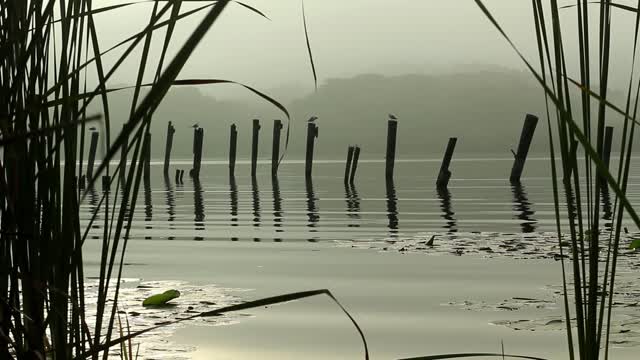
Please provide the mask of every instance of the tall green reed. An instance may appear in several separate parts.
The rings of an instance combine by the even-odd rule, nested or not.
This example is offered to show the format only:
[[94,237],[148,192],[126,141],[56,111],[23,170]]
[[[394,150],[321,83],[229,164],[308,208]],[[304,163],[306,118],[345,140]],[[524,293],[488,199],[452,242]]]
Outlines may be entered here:
[[[534,67],[522,54],[481,0],[475,0],[476,4],[517,53],[544,91],[546,106],[553,189],[559,247],[563,252],[561,242],[567,237],[570,241],[570,263],[572,281],[568,280],[565,264],[562,259],[562,276],[569,357],[593,360],[603,357],[608,360],[612,312],[619,252],[622,245],[623,218],[626,213],[636,225],[640,227],[640,220],[625,195],[628,184],[640,90],[640,83],[636,75],[636,58],[640,20],[640,1],[636,7],[618,4],[608,0],[598,1],[576,0],[573,4],[560,6],[557,0],[551,0],[547,3],[540,0],[531,0],[539,59],[539,68]],[[612,49],[612,11],[621,11],[635,19],[633,43],[626,46],[632,49],[625,106],[621,108],[609,101],[608,94],[612,57],[620,53],[620,49]],[[617,175],[612,174],[602,160],[605,126],[615,121],[623,126]],[[561,11],[576,11],[578,60],[575,66],[570,66],[566,53],[568,35],[561,19]],[[602,199],[611,190],[614,194],[614,222],[611,232],[603,232],[600,215]],[[572,79],[568,73],[577,68],[581,79]],[[580,104],[572,104],[572,95],[579,92]],[[583,153],[584,162],[579,161],[578,144]],[[592,38],[592,30],[597,28],[597,39]],[[592,59],[592,53],[597,50],[597,59]]]
[[[212,1],[182,12],[183,1],[148,1],[152,9],[147,23],[142,30],[108,49],[103,49],[95,22],[95,15],[120,10],[138,3],[128,3],[96,8],[91,0],[0,0],[0,200],[0,358],[32,359],[107,358],[111,347],[123,344],[149,329],[134,334],[114,335],[117,318],[117,306],[124,261],[143,171],[142,141],[148,133],[154,112],[172,86],[194,86],[237,83],[215,79],[178,79],[179,74],[197,46],[231,1],[225,0]],[[82,248],[99,213],[103,218],[95,324],[88,324]],[[88,123],[99,126],[103,133],[105,156],[84,192],[76,181],[83,172],[85,130]],[[133,89],[130,114],[121,132],[112,129],[109,108],[109,94],[126,88]],[[325,294],[337,302],[328,289],[286,295],[245,303],[196,315],[206,316]],[[141,50],[135,85],[115,89],[108,86],[110,80],[135,50]],[[87,224],[80,224],[79,206],[87,195],[95,196],[94,184],[103,175],[109,176],[114,191],[102,193]],[[196,14],[203,15],[190,36],[183,42],[175,44],[173,33],[178,22]],[[164,33],[157,61],[151,63],[153,38],[161,29]],[[239,84],[274,105],[290,118],[286,108],[272,98],[253,88]],[[110,162],[120,150],[131,164],[125,169]],[[122,52],[110,65],[105,64],[105,55],[117,49]],[[90,114],[86,111],[92,103],[100,103],[101,115]],[[252,12],[266,18],[262,12],[241,2],[233,2]],[[153,83],[142,83],[148,69],[153,71]],[[368,356],[364,335],[353,318],[347,313],[360,333]],[[178,49],[176,55],[168,57],[170,46]],[[149,88],[143,96],[142,88]]]

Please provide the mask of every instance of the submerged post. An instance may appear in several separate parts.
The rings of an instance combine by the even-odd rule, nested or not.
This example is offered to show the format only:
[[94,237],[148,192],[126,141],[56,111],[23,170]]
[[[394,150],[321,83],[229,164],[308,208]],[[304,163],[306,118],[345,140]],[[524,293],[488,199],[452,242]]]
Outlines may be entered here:
[[151,135],[150,133],[146,133],[144,139],[143,145],[144,167],[144,178],[145,186],[146,186],[151,183],[150,182],[150,167],[151,139]]
[[281,131],[283,127],[281,120],[274,120],[273,136],[272,155],[272,177],[276,177],[277,175],[279,161],[280,153],[280,145]]
[[344,181],[345,185],[348,184],[351,171],[353,157],[354,151],[354,146],[348,146],[348,151],[346,163],[344,178]]
[[445,153],[436,184],[438,188],[446,188],[451,176],[451,172],[449,168],[455,148],[457,142],[457,138],[449,138],[448,144]]
[[397,124],[398,126],[397,119],[393,114],[390,113],[388,123],[387,143],[386,156],[386,168],[385,173],[386,179],[392,179],[394,171],[396,150]]
[[93,178],[93,171],[96,153],[97,149],[99,134],[96,130],[91,133],[91,139],[89,152],[87,172],[87,177],[89,182],[91,182]]
[[165,151],[164,166],[163,170],[165,175],[168,175],[169,171],[170,159],[172,148],[173,137],[175,132],[175,127],[173,126],[171,121],[168,122],[167,133],[166,144]]
[[356,146],[354,151],[350,177],[348,182],[352,185],[353,185],[358,165],[359,158],[360,154],[360,147]]
[[316,118],[312,117],[308,122],[307,131],[306,155],[305,168],[305,177],[310,178],[312,174],[313,160],[315,140],[318,136],[318,127],[314,122]]
[[531,114],[527,114],[521,135],[517,152],[515,154],[515,158],[510,177],[510,181],[515,183],[520,182],[521,177],[532,140],[538,121],[537,117]]
[[253,119],[253,131],[252,142],[251,165],[251,176],[254,177],[256,176],[257,162],[258,155],[259,135],[260,128],[261,128],[259,119]]
[[229,175],[234,177],[235,173],[236,154],[237,150],[237,128],[235,124],[232,124],[230,129],[230,138],[229,161]]
[[193,167],[189,173],[192,178],[198,179],[199,177],[201,167],[202,153],[203,146],[204,130],[203,128],[196,128],[194,131],[193,156]]

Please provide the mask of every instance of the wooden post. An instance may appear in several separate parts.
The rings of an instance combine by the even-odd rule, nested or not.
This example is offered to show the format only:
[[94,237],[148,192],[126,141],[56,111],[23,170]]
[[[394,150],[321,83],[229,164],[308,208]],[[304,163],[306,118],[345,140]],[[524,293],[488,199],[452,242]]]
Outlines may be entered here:
[[229,175],[231,176],[235,176],[235,168],[237,148],[237,128],[235,124],[234,124],[232,125],[231,126],[230,135],[230,139],[229,162]]
[[175,181],[177,185],[180,181],[180,169],[176,169],[175,177]]
[[315,140],[318,136],[318,126],[313,122],[309,122],[307,128],[307,139],[306,150],[305,173],[305,177],[310,178],[312,174],[313,160]]
[[[604,144],[603,149],[602,160],[605,164],[607,170],[611,169],[610,168],[611,153],[613,134],[614,128],[611,126],[607,126],[605,129],[605,133]],[[608,185],[607,180],[603,177],[601,177],[601,181],[603,193],[608,191]]]
[[184,170],[180,170],[180,177],[179,179],[181,184],[183,184]]
[[204,129],[202,128],[196,128],[194,131],[193,156],[193,167],[189,173],[191,177],[195,178],[199,178],[201,168],[201,164],[203,147]]
[[612,144],[613,134],[614,128],[611,126],[607,126],[605,129],[605,135],[603,153],[602,159],[605,164],[607,169],[609,169],[610,165],[610,159]]
[[[120,180],[123,187],[125,182],[126,178],[127,152],[128,154],[128,135],[123,145],[121,148],[120,171]],[[123,131],[126,126],[126,124],[123,124]]]
[[109,175],[103,175],[101,179],[102,179],[102,191],[105,192],[109,192],[110,190],[110,183],[111,179]]
[[349,181],[350,184],[353,184],[354,182],[355,177],[358,165],[359,158],[360,154],[360,147],[356,145],[355,150],[353,155],[353,159]]
[[348,149],[347,159],[346,164],[344,178],[344,183],[348,185],[350,175],[354,151],[354,146],[349,146]]
[[150,183],[150,167],[151,139],[151,135],[150,133],[146,133],[144,139],[143,145],[144,167],[144,180],[145,186]]
[[171,151],[172,151],[172,144],[175,131],[175,127],[173,126],[171,121],[168,122],[167,132],[166,145],[165,149],[164,170],[163,170],[165,175],[168,175],[169,171]]
[[99,134],[96,130],[91,133],[91,138],[89,154],[87,172],[87,177],[90,184],[93,179],[93,171],[98,142]]
[[256,176],[257,162],[258,154],[259,136],[259,132],[261,127],[259,119],[253,119],[253,131],[252,142],[251,165],[251,176],[254,177]]
[[275,120],[274,123],[273,134],[272,157],[272,177],[276,177],[277,175],[279,160],[279,158],[281,131],[283,127],[281,120]]
[[387,146],[386,153],[386,169],[385,174],[387,179],[392,179],[393,177],[395,163],[396,147],[397,127],[398,123],[396,119],[392,118],[388,120]]
[[515,158],[510,177],[510,182],[520,182],[521,177],[532,140],[538,121],[537,117],[531,114],[527,114],[521,135],[517,152],[515,154]]
[[451,176],[451,172],[449,168],[455,148],[457,142],[457,138],[449,138],[449,141],[445,153],[438,177],[436,183],[437,187],[442,187],[446,188]]

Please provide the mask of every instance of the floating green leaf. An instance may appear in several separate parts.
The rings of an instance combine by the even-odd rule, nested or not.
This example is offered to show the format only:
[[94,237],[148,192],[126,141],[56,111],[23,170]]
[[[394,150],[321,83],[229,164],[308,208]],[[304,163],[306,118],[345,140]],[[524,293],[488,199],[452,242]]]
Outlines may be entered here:
[[640,239],[635,239],[629,246],[630,249],[636,249],[640,248]]
[[180,296],[180,291],[173,289],[172,290],[168,290],[161,294],[152,295],[143,301],[143,306],[151,306],[164,305],[168,302]]

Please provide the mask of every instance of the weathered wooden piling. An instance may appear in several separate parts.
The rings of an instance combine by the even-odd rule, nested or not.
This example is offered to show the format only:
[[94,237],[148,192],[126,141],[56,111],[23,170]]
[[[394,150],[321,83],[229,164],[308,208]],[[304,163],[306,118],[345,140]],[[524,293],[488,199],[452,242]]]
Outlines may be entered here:
[[259,119],[254,119],[253,122],[252,148],[251,157],[251,176],[254,177],[256,176],[257,164],[258,153],[259,137],[259,132],[261,127]]
[[280,147],[281,131],[283,127],[281,120],[275,120],[274,123],[273,134],[272,157],[272,177],[276,177],[277,175],[279,161],[280,153]]
[[143,145],[144,167],[144,180],[145,184],[151,183],[150,182],[150,161],[151,155],[150,157],[151,151],[151,135],[150,133],[146,133],[144,139]]
[[99,134],[96,130],[91,133],[91,139],[89,153],[87,172],[87,177],[90,183],[93,179],[93,173],[96,153],[97,149]]
[[[120,177],[120,181],[124,187],[124,185],[126,178],[127,152],[128,154],[128,136],[127,136],[120,150],[121,157],[120,160],[120,172],[119,170]],[[126,124],[123,124],[123,131],[126,126]]]
[[[610,168],[611,153],[614,127],[608,125],[605,129],[605,134],[603,148],[602,159],[608,171]],[[607,180],[603,177],[601,177],[601,181],[602,187],[603,192],[608,192],[608,187]]]
[[351,168],[351,171],[349,179],[349,183],[353,185],[358,165],[360,153],[360,147],[356,145],[353,156],[353,160]]
[[237,149],[237,128],[235,124],[232,124],[230,130],[230,138],[229,161],[229,176],[235,176],[235,168]]
[[107,175],[103,175],[101,179],[102,181],[102,190],[103,192],[107,192],[110,191],[110,187],[111,177]]
[[170,160],[172,148],[173,139],[175,131],[175,127],[173,126],[171,121],[169,121],[168,124],[167,130],[167,134],[165,150],[165,154],[163,172],[166,176],[169,172]]
[[345,184],[348,184],[351,172],[351,168],[352,164],[353,156],[355,150],[354,146],[349,146],[348,149],[346,164],[345,168],[344,181]]
[[395,117],[390,116],[390,118],[388,121],[387,144],[386,153],[386,164],[385,175],[387,179],[392,179],[394,171],[396,150],[396,145],[397,129],[398,123]]
[[614,128],[611,126],[607,126],[605,129],[605,136],[604,141],[603,154],[602,159],[605,164],[607,169],[609,169],[610,165],[611,154],[613,134]]
[[195,128],[194,131],[193,156],[193,166],[189,173],[191,177],[195,178],[199,178],[201,168],[201,164],[203,147],[204,129],[202,128]]
[[436,183],[437,187],[442,187],[446,188],[448,185],[451,176],[451,172],[449,168],[455,148],[457,142],[457,138],[449,138],[448,144],[445,153],[443,160],[438,177]]
[[177,185],[180,181],[180,169],[176,169],[175,176],[175,181]]
[[180,176],[179,180],[182,185],[184,182],[183,180],[185,171],[183,169],[181,170],[180,171]]
[[527,114],[522,131],[517,152],[515,154],[515,158],[510,177],[510,182],[519,182],[523,171],[526,160],[534,134],[538,121],[537,117],[531,114]]
[[313,160],[315,140],[318,136],[318,127],[311,119],[308,123],[307,130],[306,157],[305,166],[305,177],[310,178],[312,174]]

